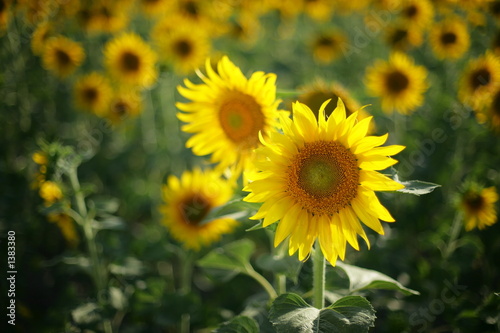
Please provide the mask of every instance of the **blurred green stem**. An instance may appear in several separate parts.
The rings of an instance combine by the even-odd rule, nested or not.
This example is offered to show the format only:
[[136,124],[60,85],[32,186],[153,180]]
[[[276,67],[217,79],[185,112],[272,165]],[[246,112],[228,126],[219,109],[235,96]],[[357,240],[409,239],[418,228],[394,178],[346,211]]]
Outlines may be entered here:
[[460,231],[462,224],[462,213],[458,211],[457,211],[454,218],[453,223],[450,230],[450,238],[445,249],[444,250],[443,254],[443,258],[446,259],[453,254],[457,247],[457,241]]
[[317,243],[313,252],[313,304],[316,308],[321,309],[324,307],[324,302],[325,280],[325,267],[326,265],[324,256]]
[[[181,272],[180,291],[182,295],[186,295],[190,293],[191,289],[193,269],[194,253],[190,251],[186,253],[181,258]],[[190,313],[185,313],[181,315],[180,330],[181,333],[190,333]]]
[[286,276],[283,274],[277,274],[278,284],[278,295],[282,295],[282,294],[286,293]]
[[253,269],[253,267],[249,265],[247,265],[245,273],[251,277],[259,283],[265,289],[269,296],[271,300],[275,299],[278,295],[273,286],[269,283],[267,279],[263,277],[263,276]]
[[[92,275],[97,291],[97,299],[99,304],[103,306],[104,302],[102,295],[102,292],[105,288],[105,279],[99,257],[97,246],[95,240],[95,234],[92,225],[92,219],[89,217],[83,194],[82,194],[76,167],[69,168],[68,174],[75,197],[77,211],[81,218],[83,225],[84,233],[90,257],[92,269]],[[108,333],[112,332],[111,322],[108,320],[104,320],[103,324],[104,328],[104,332]]]

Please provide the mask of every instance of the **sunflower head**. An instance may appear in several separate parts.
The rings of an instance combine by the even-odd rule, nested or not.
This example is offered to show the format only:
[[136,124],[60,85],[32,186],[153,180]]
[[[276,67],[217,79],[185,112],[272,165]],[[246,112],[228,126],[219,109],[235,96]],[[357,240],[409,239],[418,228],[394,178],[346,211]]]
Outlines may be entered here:
[[97,72],[92,72],[85,75],[78,79],[75,84],[74,91],[75,104],[83,110],[88,111],[96,115],[101,116],[106,112],[111,98],[112,90],[109,80],[101,74]]
[[400,15],[402,20],[407,23],[417,28],[423,29],[427,28],[432,21],[434,16],[434,8],[432,4],[429,0],[408,0],[403,2]]
[[411,48],[420,46],[423,42],[422,31],[414,27],[403,24],[396,24],[389,27],[386,32],[386,41],[389,46],[393,49],[403,51]]
[[203,171],[196,169],[192,172],[185,171],[180,179],[174,176],[170,176],[162,191],[164,203],[160,208],[163,215],[163,224],[167,227],[174,238],[183,243],[186,248],[198,250],[220,239],[221,235],[231,232],[236,226],[237,222],[229,218],[219,218],[208,221],[204,221],[207,216],[213,209],[226,203],[231,197],[233,193],[232,185],[227,181],[220,178],[219,174],[213,171]]
[[273,133],[268,140],[263,140],[263,147],[258,149],[260,158],[256,163],[260,171],[244,189],[250,193],[244,200],[252,202],[264,202],[253,219],[262,219],[265,227],[279,220],[275,238],[275,247],[289,236],[289,251],[290,255],[298,251],[300,260],[307,258],[316,239],[318,239],[322,251],[329,262],[334,265],[337,257],[344,259],[347,241],[356,249],[359,249],[357,238],[358,234],[369,243],[360,221],[382,235],[383,229],[378,219],[389,222],[395,221],[384,206],[383,207],[373,191],[389,191],[401,189],[402,185],[377,172],[395,164],[397,160],[387,157],[402,151],[403,146],[378,147],[386,141],[387,135],[380,137],[366,136],[371,117],[356,122],[357,112],[347,117],[344,105],[340,99],[338,105],[329,118],[324,117],[328,100],[320,107],[318,119],[309,107],[299,102],[293,103],[293,120],[281,116],[283,134]]
[[429,37],[433,51],[438,58],[443,59],[447,58],[450,59],[459,59],[468,49],[470,44],[470,40],[466,24],[457,18],[452,19],[448,19],[434,25],[433,29],[431,29]]
[[206,76],[199,71],[198,74],[204,82],[203,84],[193,84],[188,79],[184,81],[186,87],[179,86],[178,90],[181,95],[190,100],[188,103],[177,103],[176,106],[183,112],[178,114],[178,118],[187,124],[182,127],[183,131],[195,134],[187,141],[186,146],[192,149],[194,154],[200,156],[211,154],[211,161],[218,164],[219,171],[230,167],[235,177],[239,176],[243,170],[252,168],[251,161],[254,156],[254,148],[259,147],[259,132],[266,138],[269,131],[278,125],[278,114],[277,107],[281,100],[276,100],[276,75],[259,72],[254,73],[247,79],[240,70],[225,55],[218,63],[216,73],[210,65],[210,59],[206,60]]
[[44,181],[40,186],[39,194],[40,196],[44,201],[44,205],[48,207],[55,203],[63,198],[63,193],[61,187],[56,183],[52,181]]
[[389,62],[377,61],[372,67],[368,68],[366,76],[366,84],[367,88],[372,95],[380,97],[383,111],[389,113],[395,110],[403,114],[409,114],[422,104],[424,100],[423,95],[427,89],[428,85],[426,80],[427,74],[425,67],[415,65],[413,61],[407,56],[402,53],[396,52],[390,55]]
[[64,78],[73,73],[82,63],[85,57],[85,54],[83,48],[80,44],[62,36],[56,36],[49,39],[45,45],[42,57],[43,64],[46,69],[52,72],[57,76]]
[[135,91],[124,90],[120,90],[115,92],[109,104],[109,108],[105,116],[109,119],[112,124],[118,124],[127,118],[136,116],[141,113],[142,108],[142,104],[141,97],[139,93]]
[[323,33],[319,35],[314,39],[312,47],[313,53],[316,60],[322,63],[329,63],[340,56],[342,51],[342,45],[346,39],[344,35],[335,31],[330,33]]
[[468,186],[461,196],[460,201],[460,207],[464,213],[465,217],[465,228],[468,232],[476,227],[481,230],[496,223],[497,219],[497,214],[495,204],[498,200],[498,194],[495,187],[484,188],[474,182]]

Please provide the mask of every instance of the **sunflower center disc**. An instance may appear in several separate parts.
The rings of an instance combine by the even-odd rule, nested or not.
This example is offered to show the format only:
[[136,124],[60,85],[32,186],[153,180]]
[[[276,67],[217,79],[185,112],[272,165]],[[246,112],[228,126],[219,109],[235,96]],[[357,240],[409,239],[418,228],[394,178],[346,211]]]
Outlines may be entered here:
[[403,91],[408,87],[409,83],[407,76],[399,71],[395,71],[387,75],[386,80],[386,85],[389,91],[393,93],[397,94]]
[[497,92],[494,97],[493,100],[492,104],[491,109],[495,115],[500,116],[500,92]]
[[92,88],[87,88],[89,89],[85,89],[83,93],[84,97],[84,98],[87,102],[91,103],[96,101],[98,97],[98,93],[96,89]]
[[441,35],[441,40],[442,44],[447,45],[453,44],[456,43],[457,37],[455,33],[451,32],[447,32]]
[[473,211],[479,211],[483,207],[484,201],[483,197],[481,195],[474,193],[469,193],[466,197],[465,204]]
[[471,76],[471,82],[470,82],[473,89],[477,89],[481,86],[487,86],[491,79],[491,75],[489,71],[485,68],[481,68],[473,73]]
[[122,57],[122,67],[127,71],[133,72],[138,70],[140,65],[140,63],[139,59],[137,55],[130,52],[125,52]]
[[190,43],[187,41],[183,40],[179,40],[175,45],[174,47],[176,51],[177,54],[180,55],[181,58],[184,58],[190,55],[192,51],[192,47]]
[[300,204],[311,213],[319,215],[324,214],[330,215],[335,213],[346,206],[356,197],[359,184],[359,170],[356,158],[350,151],[341,144],[337,142],[327,141],[318,141],[316,142],[306,143],[304,146],[293,159],[289,167],[288,180],[288,191],[295,201]]
[[246,94],[239,92],[231,92],[219,108],[219,121],[224,132],[229,139],[238,145],[244,148],[247,148],[256,146],[258,142],[258,132],[264,128],[264,116],[259,105],[254,98]]
[[65,66],[69,65],[71,63],[71,59],[69,55],[65,52],[61,50],[57,50],[56,53],[56,55],[57,61],[60,65]]
[[203,197],[194,195],[194,196],[189,197],[182,201],[179,205],[179,210],[183,218],[186,223],[195,226],[199,224],[208,213],[211,207],[209,202]]

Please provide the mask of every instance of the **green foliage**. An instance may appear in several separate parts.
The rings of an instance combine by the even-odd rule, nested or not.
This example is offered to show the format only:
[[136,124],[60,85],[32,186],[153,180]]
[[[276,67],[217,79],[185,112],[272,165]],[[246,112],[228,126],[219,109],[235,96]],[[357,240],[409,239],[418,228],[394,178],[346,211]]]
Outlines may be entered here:
[[251,318],[244,316],[237,316],[227,322],[220,325],[220,327],[213,331],[215,333],[260,333],[259,328],[257,322]]
[[331,305],[323,309],[318,309],[311,306],[304,301],[298,294],[288,293],[280,296],[274,301],[270,311],[270,319],[278,333],[292,332],[307,333],[320,332],[324,333],[331,332],[349,333],[354,332],[368,332],[369,328],[374,326],[375,316],[375,312],[373,308],[367,300],[360,296],[347,296],[340,299]]

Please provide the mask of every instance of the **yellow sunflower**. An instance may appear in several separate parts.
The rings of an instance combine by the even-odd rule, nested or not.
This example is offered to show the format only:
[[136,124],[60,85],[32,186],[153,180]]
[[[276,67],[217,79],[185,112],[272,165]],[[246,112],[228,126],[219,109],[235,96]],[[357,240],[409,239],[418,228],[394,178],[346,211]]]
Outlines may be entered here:
[[230,183],[220,178],[218,173],[211,171],[203,171],[196,169],[192,172],[187,171],[182,174],[180,179],[174,176],[169,176],[167,183],[162,190],[163,199],[165,204],[160,207],[160,210],[163,215],[163,223],[168,229],[174,238],[183,243],[186,248],[197,250],[219,240],[222,234],[231,233],[238,223],[234,219],[228,218],[218,218],[207,222],[203,221],[213,209],[224,204],[232,197],[233,189]]
[[327,120],[325,116],[326,101],[319,110],[319,121],[314,115],[310,108],[299,102],[293,104],[293,121],[286,117],[280,117],[284,134],[274,132],[267,141],[262,140],[264,147],[257,149],[262,159],[255,163],[261,172],[243,189],[251,193],[243,200],[264,203],[252,219],[263,219],[264,228],[279,220],[274,241],[275,247],[289,236],[289,250],[290,256],[298,250],[300,260],[307,258],[316,239],[319,239],[319,244],[324,255],[333,266],[338,258],[345,259],[346,241],[359,251],[358,234],[369,244],[367,236],[359,220],[379,234],[383,234],[384,230],[379,220],[395,222],[388,210],[380,203],[374,191],[392,191],[401,189],[405,186],[377,172],[394,165],[397,161],[389,157],[400,152],[405,147],[396,145],[380,147],[387,139],[388,134],[378,137],[366,135],[372,117],[356,122],[357,112],[346,118],[345,104],[339,99],[337,107]]
[[63,198],[63,193],[60,186],[56,183],[52,181],[44,181],[40,186],[39,194],[42,199],[44,200],[44,205],[48,207],[55,203]]
[[466,24],[461,20],[457,18],[453,18],[435,24],[429,33],[429,40],[435,55],[440,59],[459,59],[468,49],[470,44],[470,40]]
[[397,23],[387,28],[386,35],[386,41],[388,45],[392,48],[396,50],[403,51],[410,49],[413,47],[417,47],[421,45],[423,41],[423,37],[422,30],[408,25],[407,24]]
[[113,77],[124,84],[141,86],[147,88],[153,85],[156,81],[158,74],[156,67],[156,63],[157,55],[145,41],[141,37],[134,33],[124,33],[108,42],[105,46],[104,53],[106,66]]
[[101,74],[96,72],[92,72],[80,78],[76,81],[74,88],[74,92],[75,104],[80,108],[95,114],[95,115],[102,116],[108,109],[112,93],[112,89],[109,80]]
[[310,17],[315,20],[320,21],[327,21],[331,17],[333,9],[332,4],[330,0],[303,0],[303,11]]
[[42,55],[44,49],[47,41],[50,38],[54,31],[52,24],[48,22],[43,23],[39,24],[33,33],[31,40],[31,49],[35,55]]
[[207,77],[200,72],[198,73],[204,84],[192,84],[187,78],[184,82],[186,88],[178,86],[179,94],[192,101],[188,103],[176,103],[177,107],[184,112],[178,114],[178,118],[187,124],[182,127],[183,131],[195,134],[187,141],[186,146],[191,149],[195,155],[201,156],[211,154],[211,163],[218,163],[218,170],[224,170],[230,166],[234,177],[239,176],[243,170],[253,169],[251,161],[254,157],[254,148],[259,147],[259,133],[265,137],[269,136],[268,132],[278,125],[278,106],[281,100],[276,100],[276,75],[255,71],[248,80],[241,72],[225,55],[218,63],[216,73],[211,66],[208,58],[206,62]]
[[118,90],[120,91],[115,92],[114,96],[113,96],[109,105],[109,108],[105,116],[109,119],[112,124],[117,124],[121,122],[125,119],[129,117],[134,117],[138,115],[142,110],[142,102],[140,94],[136,91],[132,91],[123,89]]
[[5,31],[8,25],[10,18],[10,5],[11,7],[10,1],[4,0],[0,0],[0,35],[1,37],[3,31]]
[[202,65],[204,61],[209,55],[211,47],[209,36],[199,29],[193,28],[189,26],[183,26],[177,28],[170,33],[165,35],[162,39],[157,40],[159,52],[164,60],[173,65],[175,72],[182,74],[189,74]]
[[[331,99],[336,101],[340,98],[344,103],[347,115],[348,116],[357,111],[358,113],[358,120],[364,119],[370,116],[367,112],[362,109],[358,101],[352,97],[348,90],[338,83],[334,82],[328,84],[318,78],[314,83],[300,87],[297,89],[301,92],[298,97],[298,101],[308,106],[315,113],[316,119],[319,116],[318,111],[325,100]],[[333,103],[325,106],[325,114],[328,118],[334,110],[335,107]],[[369,133],[374,132],[375,126],[372,122],[369,129]]]
[[337,32],[327,32],[319,34],[314,39],[313,37],[312,48],[315,59],[319,62],[327,64],[331,62],[342,54],[342,44],[346,42],[346,38],[343,33]]
[[141,9],[146,15],[151,16],[155,16],[160,14],[166,10],[171,4],[171,0],[141,0],[139,1]]
[[47,42],[44,48],[42,56],[42,60],[44,68],[52,72],[58,77],[65,78],[71,74],[81,65],[85,58],[85,53],[81,44],[63,36],[59,36],[55,37],[51,37]]
[[403,21],[413,26],[423,29],[427,29],[432,22],[434,17],[434,8],[432,4],[429,0],[407,0],[403,1],[403,5],[401,8],[400,16]]
[[383,112],[390,113],[395,110],[402,114],[408,114],[414,111],[418,107],[422,105],[424,100],[424,92],[428,89],[427,79],[427,72],[424,66],[415,65],[412,59],[402,53],[395,52],[392,53],[388,62],[379,60],[371,67],[367,69],[366,78],[366,85],[370,94],[381,98],[381,105]]
[[463,73],[459,84],[458,97],[461,102],[469,105],[476,110],[480,110],[486,106],[493,93],[500,86],[500,59],[488,50],[484,55],[478,58],[471,60]]
[[482,109],[476,110],[476,117],[479,123],[487,123],[496,133],[500,133],[500,87],[492,95],[492,96],[486,104]]
[[476,227],[481,230],[488,226],[490,226],[497,222],[497,216],[495,204],[498,200],[498,194],[495,187],[492,187],[481,189],[476,186],[469,189],[463,194],[460,203],[465,215],[465,228],[468,232]]

